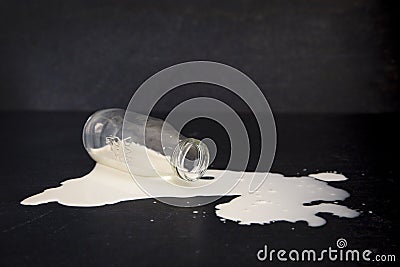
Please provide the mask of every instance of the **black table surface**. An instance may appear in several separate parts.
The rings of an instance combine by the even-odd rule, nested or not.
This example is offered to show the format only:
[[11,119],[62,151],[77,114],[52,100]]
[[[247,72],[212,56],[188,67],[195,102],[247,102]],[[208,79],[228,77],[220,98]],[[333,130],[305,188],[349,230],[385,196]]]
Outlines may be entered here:
[[[81,144],[81,130],[89,112],[1,112],[0,116],[2,124],[0,134],[2,142],[0,192],[0,266],[28,265],[33,266],[83,266],[87,265],[108,266],[177,265],[200,266],[221,266],[266,265],[257,260],[256,253],[266,244],[271,248],[288,250],[309,248],[322,249],[335,246],[337,238],[346,238],[349,248],[368,249],[381,254],[394,254],[398,257],[399,191],[399,129],[396,125],[400,114],[357,115],[277,114],[276,119],[278,138],[277,152],[271,171],[291,175],[299,175],[321,171],[337,171],[349,177],[349,181],[335,182],[334,186],[347,190],[351,195],[343,204],[363,212],[360,216],[352,219],[340,218],[327,214],[320,215],[329,221],[325,226],[316,228],[308,227],[305,222],[290,223],[278,222],[268,225],[243,226],[231,221],[222,222],[215,214],[215,204],[229,201],[233,197],[224,197],[215,202],[195,209],[206,214],[193,219],[193,209],[173,207],[150,199],[124,202],[101,207],[85,208],[68,207],[53,203],[36,206],[25,206],[18,204],[22,199],[50,187],[58,186],[61,181],[88,173],[95,166]],[[216,168],[221,167],[222,157],[213,164]],[[347,262],[340,265],[358,265],[362,263]],[[338,265],[339,263],[324,262],[324,265]],[[186,133],[196,136],[198,131]]]

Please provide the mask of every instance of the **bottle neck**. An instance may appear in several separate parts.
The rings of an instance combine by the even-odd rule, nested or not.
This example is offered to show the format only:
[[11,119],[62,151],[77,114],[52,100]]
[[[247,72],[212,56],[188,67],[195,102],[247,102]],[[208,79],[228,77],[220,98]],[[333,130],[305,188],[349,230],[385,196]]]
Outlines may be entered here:
[[188,138],[180,141],[173,151],[170,162],[179,177],[184,180],[189,181],[195,181],[201,178],[205,173],[208,168],[210,158],[209,151],[206,145],[201,141],[197,139],[192,138]]

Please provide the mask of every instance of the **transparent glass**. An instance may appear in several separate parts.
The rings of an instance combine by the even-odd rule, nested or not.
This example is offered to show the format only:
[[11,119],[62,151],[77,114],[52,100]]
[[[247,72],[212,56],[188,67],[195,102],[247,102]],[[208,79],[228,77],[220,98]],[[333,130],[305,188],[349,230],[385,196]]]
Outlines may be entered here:
[[[192,138],[187,138],[183,136],[170,125],[163,120],[120,109],[104,109],[96,112],[88,118],[83,130],[83,143],[85,148],[89,154],[96,162],[128,172],[127,164],[129,165],[129,169],[133,175],[146,176],[169,176],[174,175],[186,181],[195,181],[203,176],[208,167],[210,158],[208,148],[202,141]],[[124,134],[124,140],[122,140],[122,129],[124,124],[125,129],[128,135]]]

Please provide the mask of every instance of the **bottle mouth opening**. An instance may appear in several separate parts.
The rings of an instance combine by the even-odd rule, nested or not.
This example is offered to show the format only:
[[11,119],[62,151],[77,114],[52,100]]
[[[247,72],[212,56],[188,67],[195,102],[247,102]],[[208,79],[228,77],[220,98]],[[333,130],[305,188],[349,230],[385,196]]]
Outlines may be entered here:
[[208,148],[206,144],[201,141],[197,139],[191,138],[181,140],[175,148],[172,155],[171,162],[175,170],[177,175],[182,179],[188,181],[195,181],[201,178],[205,173],[208,168],[209,164],[210,157]]

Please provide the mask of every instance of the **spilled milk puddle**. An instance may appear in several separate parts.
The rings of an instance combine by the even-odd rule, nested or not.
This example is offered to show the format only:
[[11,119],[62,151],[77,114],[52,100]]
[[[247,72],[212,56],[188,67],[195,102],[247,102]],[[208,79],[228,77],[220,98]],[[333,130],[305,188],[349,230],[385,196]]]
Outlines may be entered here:
[[[170,193],[160,190],[158,195],[153,197],[190,197],[223,195],[238,196],[230,201],[216,206],[216,215],[223,220],[231,220],[245,225],[258,224],[266,224],[277,221],[286,221],[290,222],[305,221],[312,227],[322,226],[327,222],[317,213],[329,213],[339,217],[354,218],[360,213],[336,202],[344,200],[350,196],[346,191],[333,186],[327,182],[343,181],[347,179],[344,175],[333,173],[320,173],[299,177],[288,177],[275,173],[269,173],[267,178],[261,186],[253,193],[249,193],[249,184],[254,176],[265,176],[265,173],[240,172],[216,170],[207,170],[206,177],[217,177],[223,172],[228,178],[237,179],[238,175],[242,176],[239,183],[227,194],[223,192],[218,192],[219,188],[214,188],[210,191],[204,190],[192,196],[189,189],[183,194],[175,192]],[[22,200],[21,205],[37,205],[52,202],[57,202],[63,205],[78,207],[94,207],[126,201],[151,198],[134,182],[129,173],[97,163],[95,168],[88,174],[80,178],[65,180],[59,187],[47,189],[40,193]],[[155,186],[163,186],[159,177],[150,177],[154,182]]]

